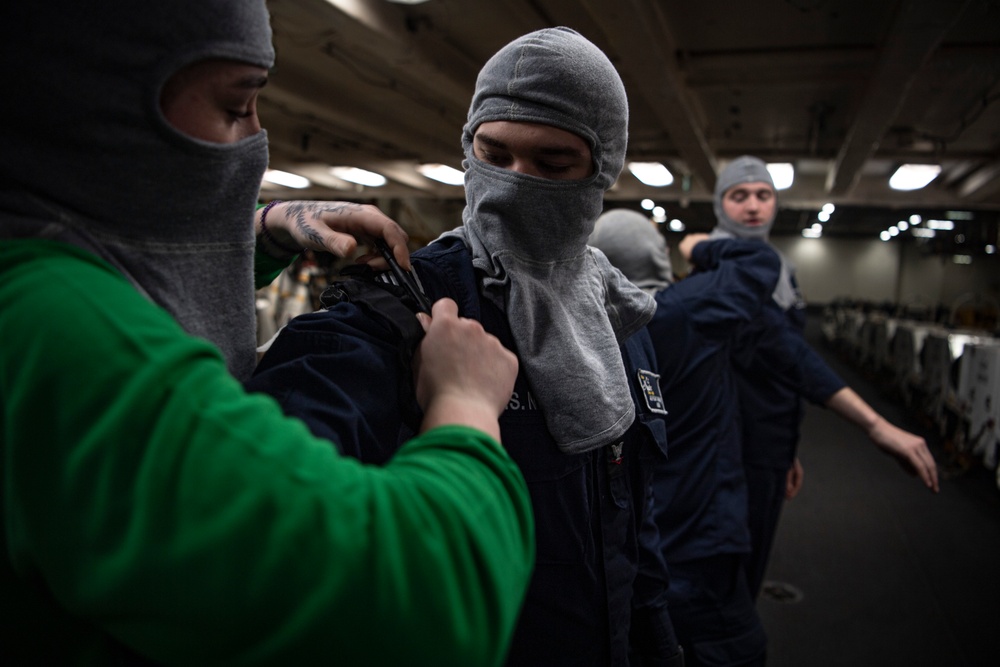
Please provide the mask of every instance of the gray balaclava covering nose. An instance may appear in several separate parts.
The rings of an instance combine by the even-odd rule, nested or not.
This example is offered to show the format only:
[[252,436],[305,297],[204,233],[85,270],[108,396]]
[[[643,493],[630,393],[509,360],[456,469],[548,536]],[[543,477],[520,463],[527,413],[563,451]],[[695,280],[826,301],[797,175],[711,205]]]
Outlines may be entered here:
[[164,82],[182,66],[206,59],[229,59],[269,69],[275,60],[265,0],[176,0],[151,3],[117,0],[96,3],[56,0],[45,2],[6,2],[1,21],[8,29],[0,43],[5,72],[14,79],[0,113],[0,237],[48,237],[84,247],[117,267],[141,292],[170,312],[188,332],[207,338],[220,347],[234,376],[248,378],[255,363],[255,311],[253,297],[253,212],[267,158],[267,136],[262,132],[233,144],[214,144],[183,135],[168,124],[158,103]]
[[[767,241],[777,213],[777,206],[770,220],[759,226],[749,227],[731,219],[725,214],[722,202],[724,194],[736,185],[748,183],[763,182],[774,188],[773,180],[764,162],[758,158],[751,156],[741,156],[730,163],[719,175],[715,186],[713,203],[717,224],[710,235],[711,239],[724,238],[740,238]],[[802,298],[792,280],[795,266],[779,251],[782,264],[779,279],[773,297],[776,303],[784,310],[805,306]]]
[[665,238],[657,230],[649,218],[638,212],[628,209],[614,209],[601,214],[589,239],[589,245],[602,251],[611,263],[617,268],[633,283],[648,292],[653,293],[665,288],[673,281],[671,262]]
[[[611,442],[622,435],[634,420],[635,414],[619,344],[646,324],[656,307],[653,299],[632,285],[599,254],[585,245],[603,205],[603,193],[615,182],[623,166],[627,139],[628,106],[622,81],[605,54],[578,33],[565,27],[536,31],[511,42],[491,58],[480,72],[462,139],[466,157],[464,226],[454,231],[469,244],[485,296],[506,312],[522,366],[558,447],[566,453],[583,452]],[[472,139],[479,125],[492,121],[528,122],[558,127],[585,139],[592,151],[594,174],[582,180],[549,180],[499,168],[475,158]]]

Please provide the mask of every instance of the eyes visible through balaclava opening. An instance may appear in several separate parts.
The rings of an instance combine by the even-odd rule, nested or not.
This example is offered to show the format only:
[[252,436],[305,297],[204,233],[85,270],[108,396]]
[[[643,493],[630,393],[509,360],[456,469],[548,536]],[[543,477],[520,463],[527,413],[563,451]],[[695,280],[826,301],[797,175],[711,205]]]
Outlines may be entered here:
[[191,137],[205,141],[223,144],[234,143],[260,132],[261,128],[256,111],[256,103],[260,89],[267,83],[268,69],[231,60],[212,59],[198,62],[184,67],[172,75],[163,88],[160,99],[161,109],[167,121],[177,130]]
[[577,135],[557,127],[536,123],[505,121],[491,121],[481,124],[476,130],[473,141],[473,149],[475,157],[488,164],[520,173],[552,180],[580,180],[590,176],[594,169],[591,150],[586,141]]

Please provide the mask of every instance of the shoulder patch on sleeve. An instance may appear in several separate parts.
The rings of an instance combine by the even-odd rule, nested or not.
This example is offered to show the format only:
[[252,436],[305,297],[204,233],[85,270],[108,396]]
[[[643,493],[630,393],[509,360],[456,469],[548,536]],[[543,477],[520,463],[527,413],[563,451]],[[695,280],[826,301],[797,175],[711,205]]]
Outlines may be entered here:
[[640,392],[643,396],[648,409],[652,412],[666,415],[669,412],[666,410],[659,383],[659,375],[647,370],[637,369],[637,376]]

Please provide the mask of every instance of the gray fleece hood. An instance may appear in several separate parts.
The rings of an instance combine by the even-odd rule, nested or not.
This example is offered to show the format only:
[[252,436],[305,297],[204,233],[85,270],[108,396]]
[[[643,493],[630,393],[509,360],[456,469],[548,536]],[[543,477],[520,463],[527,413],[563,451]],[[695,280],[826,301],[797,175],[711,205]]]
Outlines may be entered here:
[[[466,157],[464,226],[454,233],[463,237],[473,253],[473,263],[479,269],[483,294],[506,312],[521,363],[556,443],[567,453],[583,452],[611,442],[622,435],[634,420],[635,414],[619,344],[646,324],[656,308],[652,298],[629,283],[603,256],[587,247],[587,240],[602,209],[604,192],[615,182],[623,166],[627,139],[628,107],[623,82],[604,53],[578,33],[565,27],[535,31],[511,42],[490,59],[480,73],[462,139]],[[582,180],[550,180],[503,169],[475,158],[472,139],[481,123],[500,120],[550,125],[584,138],[592,152],[593,174]]]
[[725,193],[737,185],[758,182],[766,183],[774,188],[773,179],[764,162],[756,157],[748,156],[741,156],[730,163],[718,176],[714,191],[713,202],[714,210],[717,220],[717,229],[726,232],[731,236],[739,238],[767,240],[774,222],[775,216],[760,226],[751,228],[729,218],[725,213],[722,203]]
[[210,143],[185,136],[168,124],[160,109],[160,95],[167,78],[184,66],[205,59],[229,59],[269,69],[274,60],[268,14],[263,0],[173,0],[161,2],[52,0],[45,2],[6,2],[1,15],[8,29],[0,43],[0,61],[13,81],[7,101],[0,108],[0,237],[45,237],[84,247],[114,265],[144,294],[171,313],[188,332],[208,339],[221,348],[232,373],[244,380],[255,364],[255,313],[253,299],[253,213],[267,159],[267,141],[264,131],[233,144]]
[[[722,203],[725,193],[737,185],[747,183],[764,182],[774,188],[773,180],[764,161],[752,156],[742,156],[732,161],[719,175],[715,187],[713,201],[717,224],[710,235],[711,239],[724,238],[741,238],[768,242],[770,232],[777,214],[777,206],[770,220],[757,227],[749,227],[729,218],[725,213]],[[782,262],[781,270],[773,297],[774,301],[784,310],[804,307],[804,302],[794,282],[794,267],[790,261],[775,248]]]
[[673,281],[672,267],[666,240],[647,216],[631,209],[613,209],[601,214],[589,239],[589,244],[603,252],[614,267],[619,268],[630,281],[646,291],[652,294],[669,286]]

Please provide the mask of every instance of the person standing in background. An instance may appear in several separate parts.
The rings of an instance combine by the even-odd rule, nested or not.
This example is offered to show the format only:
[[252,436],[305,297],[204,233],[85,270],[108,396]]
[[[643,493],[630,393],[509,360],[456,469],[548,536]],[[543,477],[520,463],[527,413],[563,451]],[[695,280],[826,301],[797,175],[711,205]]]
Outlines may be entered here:
[[[803,397],[834,410],[839,415],[862,429],[873,443],[894,457],[931,490],[938,491],[937,468],[924,440],[887,422],[856,394],[815,354],[794,360],[788,352],[789,336],[800,338],[805,324],[805,303],[799,291],[791,263],[782,256],[781,272],[771,300],[753,324],[744,330],[734,352],[743,428],[744,463],[748,487],[750,532],[753,548],[746,562],[748,581],[755,597],[761,590],[784,499],[796,495],[802,480],[802,470],[796,458]],[[714,192],[714,207],[717,223],[709,238],[741,238],[766,243],[777,213],[777,193],[765,162],[753,156],[740,156],[719,173]],[[798,381],[790,381],[790,374],[798,374]],[[802,386],[810,386],[810,394],[803,393]]]
[[627,209],[613,209],[601,214],[589,241],[634,283],[654,296],[658,309],[647,327],[654,346],[665,408],[669,457],[656,462],[654,476],[654,513],[660,536],[660,547],[670,573],[669,601],[672,620],[688,667],[746,667],[765,664],[766,637],[744,574],[743,559],[751,552],[737,392],[731,358],[733,345],[741,328],[749,324],[770,298],[779,275],[780,259],[768,245],[737,239],[707,241],[707,235],[687,235],[680,246],[681,255],[704,269],[675,283],[665,239],[646,215]]

